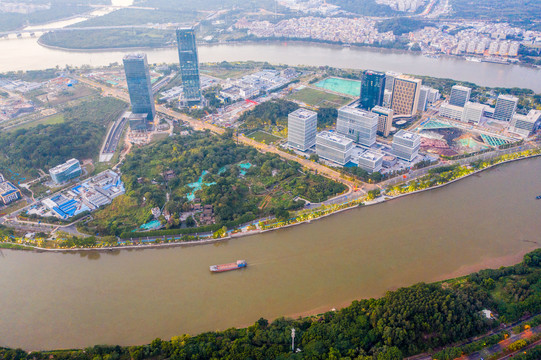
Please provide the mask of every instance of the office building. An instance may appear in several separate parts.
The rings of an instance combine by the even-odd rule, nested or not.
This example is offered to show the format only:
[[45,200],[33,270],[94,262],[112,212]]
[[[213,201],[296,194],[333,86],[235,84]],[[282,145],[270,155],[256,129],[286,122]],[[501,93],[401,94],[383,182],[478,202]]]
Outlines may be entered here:
[[394,83],[394,79],[402,75],[402,74],[390,71],[389,71],[385,73],[385,89],[392,92],[393,90]]
[[439,116],[445,117],[451,119],[461,121],[462,119],[464,108],[459,106],[448,104],[450,103],[444,103],[440,106],[439,111]]
[[461,121],[469,123],[479,124],[484,116],[485,110],[488,106],[483,104],[470,102],[467,102],[464,106]]
[[352,152],[354,145],[352,140],[342,135],[328,131],[324,131],[317,134],[316,139],[316,152],[319,157],[335,162],[343,166],[351,160]]
[[383,107],[390,108],[391,104],[392,96],[392,91],[386,90],[385,89],[384,94]]
[[82,171],[80,163],[77,159],[72,158],[66,162],[55,167],[50,169],[49,172],[53,181],[57,184],[61,184],[78,177],[82,174]]
[[366,151],[359,156],[358,161],[358,166],[363,169],[371,173],[380,171],[382,167],[384,155],[379,153],[377,153],[370,151]]
[[349,138],[357,143],[367,146],[371,146],[376,142],[376,138],[379,116],[374,113],[354,107],[344,106],[338,110],[337,127],[336,125],[337,132]]
[[430,88],[428,95],[428,101],[427,99],[428,104],[432,104],[439,100],[441,96],[440,92],[436,89]]
[[392,109],[379,106],[377,106],[372,109],[372,112],[378,114],[378,122],[377,133],[382,136],[388,137],[392,128],[392,122],[394,113]]
[[298,150],[305,151],[314,146],[316,142],[317,126],[317,113],[303,108],[299,108],[288,115],[288,146]]
[[510,95],[499,95],[496,102],[494,113],[494,119],[502,121],[510,121],[515,113],[518,102],[518,98]]
[[454,85],[451,89],[450,99],[449,100],[449,104],[452,105],[463,107],[469,101],[471,93],[471,88],[466,87],[458,85]]
[[181,77],[183,88],[183,101],[186,106],[190,106],[199,104],[201,100],[200,78],[198,56],[195,32],[194,28],[180,28],[176,30]]
[[365,70],[362,74],[361,88],[360,93],[360,99],[359,108],[366,110],[371,110],[375,106],[381,106],[384,100],[385,80],[385,74],[383,73],[369,70]]
[[140,114],[147,114],[147,120],[153,120],[155,115],[155,107],[151,81],[148,66],[146,54],[131,54],[133,55],[128,55],[123,58],[124,67],[128,89],[132,111],[133,113]]
[[430,90],[430,88],[426,86],[421,86],[417,110],[421,112],[426,111],[428,105],[428,101]]
[[394,79],[393,92],[391,102],[391,107],[393,110],[395,115],[404,116],[412,116],[417,112],[420,93],[420,89],[422,85],[422,80],[403,76],[401,76]]
[[410,162],[417,157],[420,146],[420,136],[417,134],[403,130],[400,130],[394,135],[392,145],[392,153],[397,157]]
[[14,185],[10,181],[6,181],[0,173],[0,199],[3,204],[6,205],[23,197],[21,191]]
[[534,133],[541,125],[541,110],[530,110],[527,115],[517,114],[514,115],[511,121],[509,129],[510,132],[518,134],[524,137],[528,137]]

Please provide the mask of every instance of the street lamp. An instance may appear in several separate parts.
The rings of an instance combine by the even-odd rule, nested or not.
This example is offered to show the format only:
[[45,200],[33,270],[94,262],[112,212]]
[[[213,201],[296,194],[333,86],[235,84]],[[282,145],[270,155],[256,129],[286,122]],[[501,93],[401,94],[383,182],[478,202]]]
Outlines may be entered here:
[[291,330],[292,346],[292,352],[294,352],[294,344],[295,334],[295,330],[293,327]]

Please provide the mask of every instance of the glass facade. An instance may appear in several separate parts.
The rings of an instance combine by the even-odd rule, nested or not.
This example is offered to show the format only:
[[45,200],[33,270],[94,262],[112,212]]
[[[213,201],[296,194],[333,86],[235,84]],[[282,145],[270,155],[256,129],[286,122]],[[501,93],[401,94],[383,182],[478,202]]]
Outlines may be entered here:
[[126,55],[123,60],[130,101],[133,113],[140,114],[147,114],[147,119],[150,120],[154,119],[155,113],[155,107],[151,81],[148,67],[147,58],[145,54]]
[[184,100],[191,104],[199,103],[201,99],[200,81],[198,55],[196,44],[195,30],[192,28],[178,28],[176,32],[178,47],[180,70],[182,80],[184,96]]
[[50,169],[49,172],[53,181],[57,184],[63,183],[80,176],[82,173],[80,162],[76,159],[71,159],[66,162]]
[[360,103],[359,108],[366,110],[371,110],[375,106],[379,106],[383,105],[386,76],[384,73],[367,70],[363,72],[362,77],[360,96]]

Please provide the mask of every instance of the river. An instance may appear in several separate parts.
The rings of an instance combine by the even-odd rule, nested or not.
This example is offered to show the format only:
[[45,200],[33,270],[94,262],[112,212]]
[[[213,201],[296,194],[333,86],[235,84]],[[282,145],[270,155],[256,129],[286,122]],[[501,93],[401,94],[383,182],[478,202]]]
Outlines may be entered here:
[[[438,59],[429,58],[418,54],[368,48],[346,48],[335,46],[301,43],[273,43],[226,44],[205,46],[199,46],[200,62],[243,61],[249,60],[260,61],[267,61],[274,64],[328,66],[357,69],[370,69],[384,71],[391,70],[405,73],[455,79],[493,87],[516,87],[529,88],[541,94],[541,69],[520,66],[470,62],[458,58],[442,56]],[[115,62],[121,62],[124,55],[133,51],[66,51],[42,47],[37,42],[37,38],[20,38],[18,39],[0,40],[0,72],[23,70],[32,70],[69,66],[103,66]],[[139,50],[146,52],[150,63],[178,63],[178,56],[175,48]]]
[[[541,245],[541,201],[534,199],[541,191],[541,157],[503,165],[441,188],[401,198],[378,205],[355,209],[304,225],[209,245],[175,248],[119,251],[112,253],[39,253],[3,250],[0,255],[0,345],[30,349],[73,348],[105,343],[125,345],[147,343],[157,337],[168,339],[174,335],[248,325],[262,317],[271,319],[279,316],[321,312],[349,304],[353,299],[380,296],[389,290],[421,281],[429,282],[468,273],[486,267],[497,267],[518,262],[523,254]],[[221,274],[210,274],[208,265],[246,259],[249,265],[247,269]]]

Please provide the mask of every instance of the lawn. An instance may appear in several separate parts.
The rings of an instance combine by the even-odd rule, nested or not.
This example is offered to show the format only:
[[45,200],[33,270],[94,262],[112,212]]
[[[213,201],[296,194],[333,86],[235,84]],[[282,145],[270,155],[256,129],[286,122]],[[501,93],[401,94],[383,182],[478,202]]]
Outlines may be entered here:
[[264,131],[258,130],[246,136],[258,142],[267,144],[271,144],[279,140],[281,140],[281,138],[274,135],[268,133]]
[[35,127],[39,125],[48,125],[59,124],[64,123],[64,116],[61,114],[57,113],[57,114],[36,120],[37,121],[31,121],[23,124],[19,126],[12,127],[7,131],[12,132],[21,129],[27,129]]
[[351,101],[351,99],[341,96],[314,89],[308,88],[304,88],[299,91],[292,94],[289,98],[293,100],[299,101],[311,106],[320,107],[333,107],[337,108],[346,104]]

